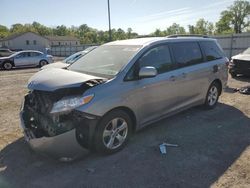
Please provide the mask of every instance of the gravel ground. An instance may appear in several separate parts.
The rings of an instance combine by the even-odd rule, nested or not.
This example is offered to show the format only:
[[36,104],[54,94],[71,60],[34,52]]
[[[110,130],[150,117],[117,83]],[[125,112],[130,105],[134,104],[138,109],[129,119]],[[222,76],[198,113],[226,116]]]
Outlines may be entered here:
[[[122,187],[242,187],[250,187],[250,95],[244,95],[233,92],[232,88],[250,85],[250,78],[229,79],[228,88],[222,95],[217,106],[214,110],[206,111],[199,106],[153,124],[134,135],[125,149],[118,153],[108,156],[102,156],[92,153],[86,153],[84,157],[71,163],[61,163],[45,157],[40,156],[30,150],[24,140],[20,129],[18,116],[21,100],[27,91],[26,86],[27,80],[39,69],[22,69],[10,71],[0,71],[0,177],[0,187],[40,187]],[[161,155],[158,147],[163,141],[176,144],[180,147],[174,148],[167,147],[167,155]]]

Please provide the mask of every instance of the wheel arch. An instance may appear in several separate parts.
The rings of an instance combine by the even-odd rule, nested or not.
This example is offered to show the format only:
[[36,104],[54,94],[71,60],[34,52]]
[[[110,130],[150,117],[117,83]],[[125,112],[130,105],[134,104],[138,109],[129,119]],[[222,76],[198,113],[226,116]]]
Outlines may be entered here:
[[219,95],[221,95],[222,91],[222,83],[220,79],[216,79],[210,84],[217,83],[218,84],[220,88],[219,89]]
[[48,65],[48,61],[46,59],[42,59],[39,61],[39,65],[42,61],[46,61]]
[[135,132],[137,127],[137,119],[135,114],[129,107],[123,106],[118,106],[120,107],[116,107],[110,110],[103,115],[103,117],[107,114],[111,112],[111,111],[115,111],[120,110],[125,112],[131,117],[132,123],[132,132]]

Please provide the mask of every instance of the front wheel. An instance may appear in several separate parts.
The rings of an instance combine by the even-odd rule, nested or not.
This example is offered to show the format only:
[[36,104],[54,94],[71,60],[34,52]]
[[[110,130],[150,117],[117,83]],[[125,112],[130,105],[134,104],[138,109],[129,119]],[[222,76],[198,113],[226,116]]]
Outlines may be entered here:
[[6,62],[3,64],[3,68],[6,70],[11,70],[13,66],[11,62]]
[[219,84],[217,82],[213,82],[210,86],[207,93],[206,98],[205,104],[204,104],[207,109],[211,109],[215,107],[217,104],[219,97],[220,93],[220,89],[221,89]]
[[98,125],[97,130],[95,134],[94,140],[95,144],[95,150],[100,153],[104,153],[109,154],[114,153],[122,149],[126,144],[130,136],[131,132],[132,123],[131,119],[127,113],[123,111],[119,110],[115,110],[117,111],[112,111],[110,112],[102,118]]

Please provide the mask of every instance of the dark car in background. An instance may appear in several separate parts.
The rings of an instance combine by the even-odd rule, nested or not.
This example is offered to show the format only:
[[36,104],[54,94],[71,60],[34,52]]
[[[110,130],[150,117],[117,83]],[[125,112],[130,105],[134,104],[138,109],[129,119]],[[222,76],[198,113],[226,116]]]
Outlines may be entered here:
[[62,61],[57,62],[41,67],[42,71],[43,69],[52,68],[65,68],[67,67],[78,60],[79,59],[88,53],[96,48],[98,46],[94,46],[90,47],[85,49],[85,50],[77,52],[66,58]]
[[12,55],[14,52],[9,49],[5,48],[0,48],[0,57],[4,57]]
[[235,56],[233,56],[230,62],[229,67],[229,73],[230,73],[232,77],[236,77],[238,74],[247,75],[249,76],[250,74],[250,47],[246,49],[246,50],[239,54]]

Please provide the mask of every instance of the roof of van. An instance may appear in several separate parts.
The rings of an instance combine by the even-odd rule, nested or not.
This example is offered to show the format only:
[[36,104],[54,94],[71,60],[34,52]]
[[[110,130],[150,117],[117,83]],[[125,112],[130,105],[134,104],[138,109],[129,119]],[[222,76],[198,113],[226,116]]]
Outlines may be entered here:
[[104,45],[145,45],[156,42],[165,41],[201,41],[216,40],[211,38],[195,37],[178,37],[174,38],[160,37],[148,37],[146,38],[138,38],[134,39],[120,40],[107,43]]

